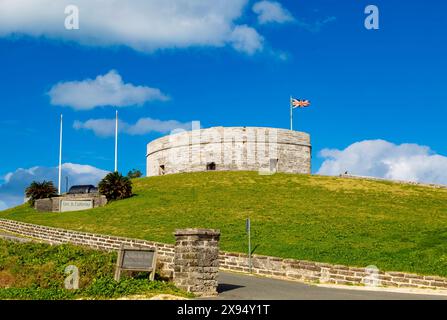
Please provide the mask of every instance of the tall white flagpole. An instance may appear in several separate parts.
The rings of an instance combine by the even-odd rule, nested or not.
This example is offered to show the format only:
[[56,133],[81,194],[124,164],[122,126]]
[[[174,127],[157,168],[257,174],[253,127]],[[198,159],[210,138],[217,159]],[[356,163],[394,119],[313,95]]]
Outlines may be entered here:
[[290,129],[292,132],[293,128],[293,111],[292,100],[292,96],[290,96],[290,102],[289,100],[290,108]]
[[61,113],[60,120],[60,143],[59,156],[58,181],[58,194],[61,195],[61,186],[62,168],[62,145],[63,127],[63,116]]
[[118,112],[116,109],[116,116],[115,133],[115,167],[114,171],[117,172],[118,170],[117,164],[118,156],[118,122]]

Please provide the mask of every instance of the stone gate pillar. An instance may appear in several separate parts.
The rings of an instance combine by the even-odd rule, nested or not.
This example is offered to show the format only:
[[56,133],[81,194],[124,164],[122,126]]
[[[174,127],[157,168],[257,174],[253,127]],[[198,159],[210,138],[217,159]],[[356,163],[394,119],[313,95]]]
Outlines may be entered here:
[[217,295],[217,280],[219,264],[219,247],[220,231],[209,229],[184,229],[175,231],[176,242],[175,246],[174,269],[174,282],[177,287],[200,296],[213,296]]

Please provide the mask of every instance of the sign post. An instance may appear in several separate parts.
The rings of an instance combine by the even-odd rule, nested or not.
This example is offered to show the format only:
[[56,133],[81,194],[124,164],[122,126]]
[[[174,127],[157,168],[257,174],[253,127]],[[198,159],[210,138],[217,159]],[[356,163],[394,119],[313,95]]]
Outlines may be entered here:
[[251,249],[251,223],[250,218],[247,218],[246,221],[246,231],[248,235],[248,249],[249,267],[249,271],[251,274],[252,270],[252,266]]
[[153,281],[154,279],[156,269],[157,253],[156,249],[142,248],[126,247],[123,245],[121,245],[119,250],[118,255],[115,273],[115,280],[120,282],[121,272],[124,271],[133,271],[150,272],[149,279]]

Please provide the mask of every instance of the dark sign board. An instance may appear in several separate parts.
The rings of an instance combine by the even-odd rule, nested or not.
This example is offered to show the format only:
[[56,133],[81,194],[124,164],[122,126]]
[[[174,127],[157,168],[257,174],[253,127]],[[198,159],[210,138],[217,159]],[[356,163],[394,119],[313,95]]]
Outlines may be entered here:
[[139,271],[150,272],[150,280],[154,280],[154,276],[156,268],[156,259],[157,254],[156,249],[142,248],[128,247],[124,247],[122,244],[118,255],[115,276],[115,280],[119,282],[121,271]]

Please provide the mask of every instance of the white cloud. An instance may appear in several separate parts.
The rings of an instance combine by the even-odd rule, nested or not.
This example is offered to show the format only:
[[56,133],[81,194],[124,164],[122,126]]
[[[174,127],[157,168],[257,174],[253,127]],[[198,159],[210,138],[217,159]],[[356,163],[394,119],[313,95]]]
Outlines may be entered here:
[[347,171],[351,174],[377,177],[394,180],[399,180],[443,184],[447,184],[447,157],[436,154],[431,151],[429,147],[415,144],[404,144],[398,145],[382,140],[368,140],[355,143],[343,150],[331,149],[324,149],[319,154],[326,159],[322,164],[317,174],[328,175],[338,175]]
[[122,78],[114,69],[104,75],[99,75],[94,79],[88,79],[81,81],[72,81],[59,83],[53,86],[48,93],[52,105],[68,106],[78,110],[87,110],[102,106],[125,107],[135,105],[141,105],[147,102],[156,100],[165,101],[169,98],[158,89],[144,86],[136,86],[132,84],[123,82]]
[[260,24],[277,23],[281,24],[286,23],[293,23],[297,25],[297,26],[310,32],[316,33],[320,31],[326,25],[335,21],[336,21],[336,17],[332,16],[322,19],[317,20],[312,22],[307,22],[302,19],[296,18],[286,9],[278,2],[272,1],[263,0],[254,4],[252,8],[253,12],[258,15],[258,23]]
[[[182,123],[175,120],[170,120],[166,121],[149,118],[141,118],[134,124],[130,124],[121,120],[119,120],[118,126],[119,132],[126,133],[130,135],[144,135],[151,132],[168,133],[176,129],[182,129],[186,130],[191,129],[191,123]],[[113,136],[115,133],[115,119],[91,119],[84,122],[76,121],[73,123],[73,127],[78,130],[82,129],[91,130],[98,136],[103,137]]]
[[294,21],[294,18],[289,11],[284,8],[279,2],[272,1],[268,1],[264,0],[254,4],[252,9],[254,13],[258,14],[258,21],[260,24],[273,23],[283,23],[290,22]]
[[[0,36],[23,35],[53,39],[60,39],[77,42],[83,45],[100,46],[127,46],[139,51],[150,52],[160,49],[173,48],[185,48],[193,46],[203,46],[220,47],[233,44],[232,37],[233,31],[239,26],[234,22],[241,17],[248,0],[136,0],[128,1],[110,0],[106,1],[100,0],[1,0],[0,5]],[[64,10],[67,5],[76,5],[79,9],[79,30],[66,30],[64,26],[65,15]]]
[[236,27],[233,31],[230,38],[232,43],[233,47],[238,51],[244,52],[250,55],[252,55],[261,49],[263,46],[262,44],[264,40],[263,37],[258,34],[255,29],[251,28],[246,25],[242,25]]
[[[5,177],[4,183],[0,184],[0,210],[21,204],[24,202],[24,192],[26,187],[33,181],[52,181],[57,189],[58,173],[58,167],[49,167],[37,166],[26,169],[20,168],[13,172],[8,173]],[[91,184],[95,185],[109,172],[89,165],[85,165],[70,163],[64,163],[62,166],[62,175],[63,179],[68,176],[69,180],[69,185],[84,184]],[[62,182],[62,191],[65,191],[65,180]]]
[[140,118],[134,125],[130,125],[126,130],[127,133],[133,135],[143,135],[151,132],[168,133],[176,129],[191,129],[191,123],[181,123],[175,120],[171,120],[165,121],[149,118]]
[[[73,128],[80,130],[80,129],[91,130],[98,136],[105,137],[109,136],[113,136],[115,132],[115,119],[91,119],[83,122],[76,120],[73,124]],[[120,132],[128,124],[124,124],[120,119],[118,125]]]

